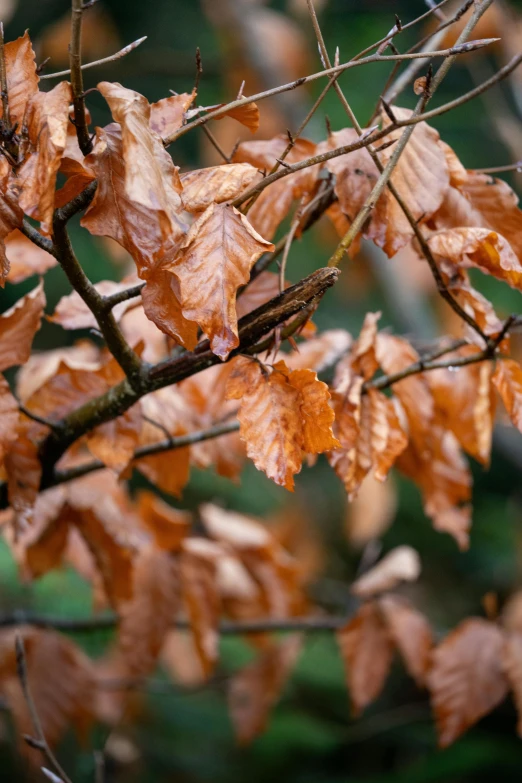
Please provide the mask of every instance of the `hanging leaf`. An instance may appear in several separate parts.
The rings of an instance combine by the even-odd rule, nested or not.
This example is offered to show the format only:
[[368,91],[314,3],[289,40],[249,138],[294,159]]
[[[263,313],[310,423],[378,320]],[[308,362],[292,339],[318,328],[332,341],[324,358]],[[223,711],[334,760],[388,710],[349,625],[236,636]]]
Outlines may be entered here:
[[433,635],[429,624],[424,615],[412,607],[408,600],[394,595],[387,595],[379,598],[379,607],[384,617],[390,634],[396,647],[400,653],[408,672],[420,687],[423,687],[431,665],[431,653],[433,645]]
[[34,335],[39,330],[46,301],[42,282],[36,288],[20,300],[11,308],[0,316],[0,371],[16,365],[24,364],[29,358]]
[[9,109],[9,113],[12,125],[17,124],[20,128],[24,122],[28,101],[37,93],[39,79],[36,68],[35,55],[29,35],[27,30],[23,35],[14,41],[6,43],[4,51]]
[[204,210],[213,203],[217,204],[236,198],[254,182],[259,176],[257,169],[247,163],[236,163],[195,170],[184,174],[181,178],[183,189],[181,196],[184,209],[190,212],[196,212]]
[[495,370],[492,376],[492,382],[499,393],[508,414],[514,426],[522,432],[522,369],[516,361],[512,360],[499,360],[496,364]]
[[393,589],[403,582],[417,581],[422,569],[418,552],[409,546],[399,546],[392,550],[368,571],[362,574],[351,586],[352,593],[362,598],[370,598],[383,592]]
[[150,128],[161,137],[165,138],[178,129],[183,125],[185,118],[185,113],[193,102],[196,96],[194,92],[170,96],[150,105]]

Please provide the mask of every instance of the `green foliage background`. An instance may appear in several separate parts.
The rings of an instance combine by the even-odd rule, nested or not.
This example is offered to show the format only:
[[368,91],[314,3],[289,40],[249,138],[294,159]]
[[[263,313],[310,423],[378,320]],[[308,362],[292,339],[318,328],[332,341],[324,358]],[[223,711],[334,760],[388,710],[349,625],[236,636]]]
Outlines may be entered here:
[[[515,735],[515,711],[509,700],[447,751],[437,750],[428,701],[397,663],[383,695],[360,719],[351,718],[340,658],[331,634],[310,635],[299,663],[265,734],[248,749],[237,749],[226,709],[226,677],[253,656],[243,641],[224,638],[218,683],[188,694],[170,685],[160,671],[144,698],[142,717],[124,730],[140,751],[130,764],[108,760],[105,782],[140,783],[216,783],[282,781],[289,783],[446,783],[490,781],[494,775],[507,783],[521,780],[522,746]],[[503,598],[520,585],[522,514],[520,491],[522,464],[495,451],[489,473],[473,465],[475,510],[470,552],[460,553],[449,536],[435,533],[423,514],[417,490],[405,481],[398,479],[400,502],[395,521],[383,538],[384,552],[402,542],[418,548],[424,564],[423,575],[413,597],[442,633],[470,614],[482,614],[481,599],[486,591],[496,591]],[[87,72],[86,88],[102,79],[117,80],[153,99],[192,88],[195,46],[201,47],[205,69],[199,97],[201,104],[218,103],[223,97],[223,63],[218,38],[196,0],[102,0],[124,44],[146,34],[149,40],[137,52],[109,69]],[[296,502],[310,514],[328,553],[327,577],[346,583],[354,576],[359,556],[347,543],[342,529],[345,501],[341,485],[323,460],[297,477]],[[397,12],[405,22],[426,10],[421,0],[329,0],[321,17],[330,51],[338,44],[343,60],[388,32]],[[90,589],[73,572],[53,572],[34,585],[21,585],[7,548],[0,550],[0,611],[23,607],[68,616],[90,614]],[[188,508],[206,499],[264,517],[288,504],[287,494],[249,466],[239,487],[208,473],[194,471],[181,505]],[[482,102],[478,100],[439,119],[434,123],[468,168],[512,162],[495,134]],[[343,285],[329,293],[315,319],[319,327],[343,326],[356,334],[368,309],[383,309],[382,325],[404,330],[379,285],[354,296]],[[7,41],[29,28],[34,39],[68,10],[67,0],[21,0],[6,30]],[[359,118],[369,117],[389,68],[370,66],[346,75],[341,81]],[[288,277],[293,281],[324,264],[330,250],[320,230],[314,230],[292,251]],[[121,274],[104,254],[100,243],[76,227],[74,237],[79,257],[93,281]],[[61,748],[64,765],[76,783],[93,781],[93,753],[80,749],[71,738]],[[493,298],[501,315],[521,309],[520,294],[482,279],[481,290]],[[176,162],[184,167],[199,165],[199,138],[195,132],[181,139],[171,150]],[[435,101],[450,100],[473,86],[467,69],[456,66]],[[0,744],[2,780],[20,780],[21,770],[11,754],[12,730],[7,727]],[[46,290],[51,308],[68,290],[63,274],[57,268],[47,275]],[[74,336],[48,324],[38,336],[37,348],[51,348]],[[93,655],[100,655],[111,637],[104,632],[74,637]],[[323,105],[335,130],[347,123],[333,91]],[[2,292],[2,311],[35,283],[30,281]],[[95,94],[88,98],[97,124],[110,121],[102,100]],[[341,596],[330,608],[339,612],[350,598]],[[417,40],[408,31],[400,42],[401,49]],[[319,120],[311,133],[317,141],[325,132]],[[92,740],[99,748],[107,734],[100,729]],[[411,106],[415,97],[410,90],[402,103]],[[310,102],[323,86],[316,82]],[[271,6],[284,11],[285,5],[278,0]],[[317,51],[309,30],[311,52]]]

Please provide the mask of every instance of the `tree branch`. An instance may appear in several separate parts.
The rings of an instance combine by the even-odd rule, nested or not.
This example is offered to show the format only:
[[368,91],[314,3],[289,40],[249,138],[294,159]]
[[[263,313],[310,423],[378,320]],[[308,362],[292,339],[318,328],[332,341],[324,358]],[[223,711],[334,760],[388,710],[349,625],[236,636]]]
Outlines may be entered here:
[[81,35],[83,11],[83,0],[72,0],[71,39],[69,47],[71,82],[73,96],[74,120],[78,142],[82,153],[87,156],[92,150],[92,143],[90,138],[86,116],[81,59]]
[[[147,36],[143,36],[112,55],[106,57],[86,64],[81,64],[81,71],[85,71],[85,70],[115,61],[125,56],[133,51],[147,39]],[[71,69],[67,69],[62,71],[49,74],[40,75],[40,80],[59,78],[71,74]]]

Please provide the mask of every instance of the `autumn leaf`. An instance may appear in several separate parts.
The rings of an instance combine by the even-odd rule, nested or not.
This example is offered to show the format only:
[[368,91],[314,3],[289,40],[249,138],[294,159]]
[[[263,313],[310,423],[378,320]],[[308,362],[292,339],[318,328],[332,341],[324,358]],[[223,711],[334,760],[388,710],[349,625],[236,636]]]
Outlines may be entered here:
[[17,190],[12,183],[11,172],[9,164],[5,157],[0,157],[0,287],[4,288],[10,269],[10,261],[7,255],[5,244],[5,240],[13,230],[21,227],[23,220],[23,211],[18,202],[18,197]]
[[439,744],[443,748],[450,745],[469,728],[491,711],[506,697],[508,686],[502,667],[502,654],[504,643],[503,633],[494,623],[478,618],[470,618],[462,623],[446,637],[433,653],[432,666],[427,678],[437,725]]
[[0,374],[0,470],[2,465],[4,458],[10,446],[16,439],[18,431],[18,423],[20,414],[18,404],[11,392],[8,383],[4,377]]
[[237,672],[230,681],[227,697],[229,711],[239,745],[248,745],[264,730],[268,722],[271,710],[280,697],[281,692],[295,665],[302,645],[302,636],[294,634],[278,644],[274,643],[252,663]]
[[210,205],[192,226],[186,240],[168,268],[179,280],[179,298],[184,318],[197,323],[210,339],[212,351],[224,360],[239,343],[235,299],[238,288],[248,281],[252,266],[262,253],[273,249],[273,245],[258,235],[246,218],[233,207],[222,205]]
[[394,595],[385,595],[379,599],[379,607],[385,619],[388,630],[396,647],[400,653],[408,672],[420,687],[423,687],[431,665],[431,654],[433,643],[433,635],[429,624],[423,614],[418,611],[404,598]]
[[39,329],[46,301],[42,282],[36,288],[20,300],[11,308],[0,316],[0,372],[14,365],[24,364],[30,356],[32,342],[35,334]]
[[185,117],[185,113],[193,102],[196,96],[194,92],[170,96],[150,105],[150,126],[153,131],[163,138],[167,137],[183,125]]
[[522,634],[519,632],[512,632],[507,634],[505,645],[502,657],[504,671],[513,692],[514,699],[518,715],[518,720],[517,729],[519,736],[522,736]]
[[189,350],[193,350],[197,344],[198,340],[197,324],[184,316],[180,300],[180,289],[177,277],[172,273],[160,266],[151,271],[147,277],[147,282],[141,293],[143,307],[145,314],[159,329],[178,343]]
[[[278,484],[292,491],[294,485],[293,476],[300,471],[303,451],[318,453],[337,444],[330,428],[334,418],[328,404],[329,394],[327,387],[310,371],[289,371],[284,362],[278,363],[270,374],[257,363],[242,357],[234,359],[234,370],[229,381],[227,397],[241,400],[238,416],[240,423],[240,434],[247,446],[247,453],[258,469],[263,471]],[[320,400],[320,413],[315,422],[310,422],[309,398]]]
[[21,282],[34,275],[42,275],[50,269],[56,266],[58,262],[51,254],[38,247],[27,238],[17,229],[14,229],[5,239],[5,252],[10,266],[10,270],[7,278],[8,282],[13,284]]
[[27,429],[20,427],[16,441],[11,445],[5,457],[4,467],[7,478],[8,495],[9,501],[15,513],[15,529],[22,530],[31,523],[34,505],[38,495],[42,473],[42,467],[38,455],[38,443],[29,434]]
[[257,169],[247,163],[236,163],[195,170],[184,174],[181,178],[183,189],[181,196],[184,209],[190,212],[196,212],[204,210],[213,203],[218,204],[236,198],[240,193],[251,185],[259,176]]
[[182,542],[189,532],[191,515],[185,511],[181,511],[170,506],[151,492],[143,490],[138,497],[138,511],[140,519],[153,536],[155,544],[158,548],[172,552],[176,552],[180,550]]
[[61,82],[48,92],[37,92],[28,101],[25,123],[28,129],[29,146],[30,153],[18,171],[18,179],[17,184],[21,190],[19,203],[26,214],[40,220],[44,233],[52,233],[52,223],[54,207],[54,194],[56,179],[62,156],[65,150],[69,120],[69,105],[71,101],[71,88],[68,82]]
[[491,379],[493,384],[499,393],[508,414],[514,426],[522,432],[522,369],[516,361],[508,359],[498,361]]
[[126,670],[130,676],[142,677],[151,673],[154,669],[164,641],[170,629],[180,604],[179,568],[177,561],[168,553],[151,546],[143,549],[136,559],[133,570],[132,589],[133,597],[119,606],[119,619],[116,650],[123,661]]
[[[58,324],[67,330],[90,329],[99,329],[95,316],[80,296],[76,290],[71,293],[62,297],[56,306],[54,313],[47,318],[50,322]],[[101,296],[109,296],[126,290],[133,284],[129,281],[116,282],[109,280],[103,280],[93,286]],[[134,300],[126,300],[116,305],[111,311],[116,321],[120,321],[124,313],[136,304]]]
[[14,41],[6,43],[4,50],[10,120],[12,124],[17,124],[21,128],[24,123],[28,101],[37,93],[39,79],[36,68],[35,55],[29,35],[27,30],[23,35]]
[[351,586],[351,592],[361,598],[370,598],[383,592],[393,589],[402,582],[416,581],[420,575],[421,567],[420,559],[417,551],[408,546],[399,546],[392,550],[368,571],[362,574]]
[[336,632],[337,640],[346,672],[346,679],[351,698],[354,715],[357,715],[379,696],[390,670],[393,654],[393,643],[377,604],[371,602],[363,604],[355,616],[343,627]]
[[[260,115],[258,107],[254,101],[240,106],[232,108],[215,119],[222,119],[227,116],[232,118],[239,122],[246,127],[254,134],[259,129],[260,119]],[[221,104],[217,109],[226,104]]]

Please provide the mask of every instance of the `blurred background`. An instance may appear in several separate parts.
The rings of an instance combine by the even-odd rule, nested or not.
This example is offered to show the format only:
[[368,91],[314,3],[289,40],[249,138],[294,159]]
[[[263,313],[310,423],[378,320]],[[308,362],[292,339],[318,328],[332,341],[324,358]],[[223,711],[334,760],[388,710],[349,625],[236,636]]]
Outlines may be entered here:
[[[189,660],[176,686],[161,671],[135,700],[132,714],[111,737],[101,727],[93,738],[95,748],[107,744],[106,782],[139,783],[216,783],[282,781],[286,783],[424,783],[430,781],[520,781],[522,769],[522,743],[515,735],[515,710],[509,700],[445,752],[438,751],[428,701],[397,664],[381,698],[357,720],[351,717],[340,657],[330,633],[311,635],[265,734],[247,748],[236,747],[223,693],[229,676],[253,656],[242,640],[224,638],[219,674],[210,684],[201,684]],[[347,586],[356,573],[363,554],[405,543],[418,549],[424,566],[420,581],[406,592],[442,635],[466,616],[483,613],[483,596],[495,592],[501,604],[522,587],[522,436],[499,424],[490,471],[474,466],[474,511],[470,550],[462,554],[449,536],[434,532],[424,515],[417,489],[396,474],[382,486],[367,479],[359,498],[348,507],[342,486],[323,458],[299,475],[293,498],[249,465],[239,486],[208,472],[194,470],[179,507],[191,508],[207,500],[266,519],[309,571],[311,597],[328,610],[340,614],[351,604]],[[148,40],[128,57],[85,73],[86,90],[101,80],[117,81],[144,94],[151,102],[175,92],[193,90],[196,46],[200,48],[203,66],[198,102],[207,106],[234,98],[244,78],[246,96],[321,69],[305,0],[153,0],[100,0],[85,14],[83,62],[106,56],[146,34]],[[314,319],[319,328],[343,327],[356,336],[367,310],[383,310],[381,324],[425,346],[439,334],[461,334],[449,310],[437,296],[425,266],[404,258],[386,259],[378,249],[364,244],[358,257],[346,264],[338,286],[328,293]],[[433,121],[467,168],[499,166],[522,159],[522,72],[471,103]],[[331,58],[339,46],[341,63],[386,34],[399,16],[404,24],[428,9],[423,0],[319,0],[316,5]],[[50,574],[35,584],[22,584],[6,546],[0,550],[0,612],[20,607],[73,617],[91,614],[91,588],[67,569]],[[453,99],[488,77],[522,48],[522,11],[517,3],[496,2],[473,37],[502,37],[500,44],[458,61],[435,99],[435,105]],[[29,28],[39,63],[49,57],[44,73],[67,68],[70,15],[68,0],[0,0],[7,41]],[[254,138],[265,138],[297,127],[325,83],[321,81],[261,104],[261,128]],[[362,126],[369,121],[392,66],[379,63],[342,75],[341,84]],[[337,241],[332,227],[325,218],[292,247],[287,274],[292,283],[325,263]],[[114,247],[75,226],[73,239],[80,259],[92,281],[124,276],[125,256]],[[205,135],[197,130],[184,136],[169,149],[182,170],[221,162]],[[75,783],[93,781],[93,753],[70,738],[60,750],[62,761]],[[346,116],[332,90],[303,135],[316,141],[326,138],[325,114],[333,131],[346,126]],[[478,274],[476,286],[493,301],[500,316],[522,312],[521,294]],[[1,780],[21,779],[18,763],[11,755],[12,730],[6,720],[0,740]],[[211,129],[227,152],[250,133],[228,117]],[[37,336],[37,349],[49,349],[79,337],[47,323]],[[50,311],[69,289],[60,269],[52,269],[45,278]],[[395,43],[403,52],[437,25],[431,18],[399,36]],[[74,637],[93,656],[101,655],[111,638],[106,631]],[[91,92],[87,100],[95,125],[111,121],[101,96]],[[2,312],[35,284],[31,280],[2,291]],[[397,104],[412,107],[416,98],[409,86]],[[502,175],[517,190],[519,174]],[[454,32],[438,45],[445,46],[455,39]],[[449,3],[443,9],[448,16],[457,8]]]

